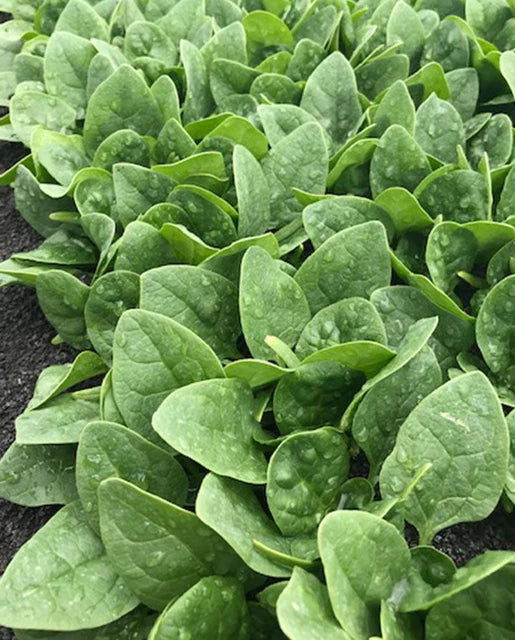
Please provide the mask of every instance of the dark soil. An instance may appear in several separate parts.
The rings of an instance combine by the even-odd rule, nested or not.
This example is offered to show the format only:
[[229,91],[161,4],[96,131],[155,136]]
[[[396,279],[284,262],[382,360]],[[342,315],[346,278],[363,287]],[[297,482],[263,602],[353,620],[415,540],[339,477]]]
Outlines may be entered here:
[[[73,351],[66,346],[54,347],[49,343],[55,333],[46,321],[38,306],[34,290],[20,286],[9,286],[0,290],[0,456],[8,448],[14,437],[14,420],[30,399],[35,381],[40,371],[48,365],[69,361]],[[36,532],[55,511],[54,507],[35,509],[21,507],[0,499],[0,575],[4,571],[7,564],[18,548]],[[25,222],[15,210],[12,191],[3,186],[0,190],[0,260],[4,260],[14,252],[32,248],[40,244],[40,238]],[[20,145],[4,145],[0,145],[0,173],[24,154]],[[7,640],[13,637],[9,631],[0,626],[0,640]]]

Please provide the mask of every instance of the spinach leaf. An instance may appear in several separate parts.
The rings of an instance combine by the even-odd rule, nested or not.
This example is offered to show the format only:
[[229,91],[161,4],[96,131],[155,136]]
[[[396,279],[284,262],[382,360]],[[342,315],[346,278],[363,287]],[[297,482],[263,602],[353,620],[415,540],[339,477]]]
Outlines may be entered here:
[[151,637],[157,640],[169,640],[173,638],[178,638],[185,633],[194,633],[199,640],[236,640],[248,636],[247,606],[241,585],[234,578],[210,576],[201,579],[167,608],[157,621],[151,632]]
[[[173,392],[160,406],[153,416],[152,425],[161,438],[176,450],[216,473],[250,483],[260,484],[265,482],[266,474],[266,462],[263,454],[252,438],[252,434],[257,424],[252,415],[253,409],[253,399],[251,391],[243,382],[233,379],[207,380],[186,386]],[[219,400],[223,400],[222,406],[217,405]]]
[[481,638],[498,630],[508,639],[515,638],[515,627],[506,612],[513,599],[513,581],[515,570],[514,566],[506,566],[472,587],[437,604],[431,609],[426,620],[426,636],[433,639],[444,638],[454,639],[465,638]]
[[371,161],[370,170],[370,186],[373,196],[377,197],[381,192],[390,187],[399,186],[411,191],[430,173],[430,165],[423,151],[408,132],[401,125],[393,124],[385,132],[380,139]]
[[[371,467],[370,474],[372,478],[394,447],[399,429],[404,421],[421,400],[439,387],[442,381],[441,371],[434,354],[429,347],[424,347],[419,353],[399,369],[373,386],[361,402],[355,413],[352,426],[352,433],[354,438],[365,452]],[[402,388],[402,394],[395,391]]]
[[84,143],[87,151],[92,155],[101,142],[111,134],[121,129],[131,129],[142,135],[157,136],[162,124],[161,116],[157,104],[144,80],[132,67],[124,64],[117,69],[105,80],[100,84],[91,97],[88,104],[84,125]]
[[77,492],[75,485],[74,469],[75,465],[75,447],[70,445],[24,445],[13,443],[9,448],[0,462],[0,493],[1,497],[17,504],[28,506],[38,506],[48,504],[65,504],[77,500]]
[[46,88],[49,94],[61,98],[77,111],[79,117],[83,116],[87,103],[87,76],[88,68],[96,52],[94,46],[86,39],[65,31],[57,31],[51,36],[45,49],[44,64],[44,78]]
[[[173,390],[197,381],[214,377],[223,377],[223,370],[214,352],[198,337],[188,329],[170,318],[153,312],[133,309],[123,313],[115,330],[113,352],[113,390],[116,403],[128,427],[154,441],[156,436],[151,427],[152,415],[162,402]],[[144,359],[139,355],[144,352]]]
[[321,523],[318,534],[319,546],[328,588],[329,598],[336,618],[345,631],[352,637],[365,638],[377,632],[377,620],[376,615],[381,601],[388,598],[397,582],[403,579],[407,573],[410,561],[409,551],[405,541],[393,525],[369,513],[356,511],[339,511],[328,515]]
[[122,270],[118,270],[106,274],[97,280],[91,287],[84,309],[84,314],[88,337],[97,352],[108,365],[112,364],[112,355],[114,332],[119,319],[125,310],[139,306],[140,288],[140,280],[137,274]]
[[171,454],[145,440],[135,433],[118,424],[97,421],[89,423],[81,434],[77,455],[77,465],[76,470],[77,488],[88,522],[95,531],[100,532],[98,505],[98,487],[107,478],[121,478],[144,490],[182,506],[185,502],[188,480],[181,466]]
[[334,52],[318,65],[308,78],[305,87],[300,105],[303,109],[312,114],[326,130],[330,137],[335,148],[341,146],[354,131],[361,118],[361,108],[358,98],[356,84],[352,68],[344,55],[339,52]]
[[[325,427],[309,433],[294,434],[282,442],[271,457],[268,472],[266,491],[267,501],[274,520],[283,534],[287,536],[306,535],[314,532],[325,514],[337,506],[342,485],[349,471],[349,458],[344,439],[336,430]],[[314,466],[320,470],[314,477],[312,471]]]
[[170,601],[179,597],[200,579],[210,575],[232,575],[244,584],[249,578],[249,571],[234,553],[214,531],[203,524],[195,514],[140,489],[122,479],[110,478],[100,484],[99,495],[101,535],[111,562],[124,581],[142,602],[159,611],[164,609]]
[[271,225],[280,227],[291,221],[300,214],[301,207],[291,192],[291,188],[295,187],[313,193],[324,194],[327,175],[328,152],[321,126],[315,123],[307,122],[297,128],[277,143],[262,160],[262,166],[270,191]]
[[[79,503],[74,502],[60,511],[30,540],[22,547],[5,572],[0,583],[0,620],[2,624],[22,629],[37,627],[57,631],[74,631],[87,627],[104,625],[114,621],[137,606],[138,601],[112,567],[107,557],[101,541],[88,525]],[[75,599],[82,602],[85,608],[69,605]],[[45,550],[46,560],[41,562],[41,550]],[[27,565],[32,569],[27,572]]]
[[393,229],[389,218],[381,207],[366,198],[349,195],[324,199],[306,206],[303,212],[303,220],[304,226],[313,245],[317,249],[329,238],[340,231],[362,224],[371,220],[378,220],[382,222],[389,235],[393,235]]
[[326,354],[326,360],[309,362],[304,363],[293,371],[281,377],[277,385],[274,395],[273,406],[275,421],[280,432],[286,434],[302,429],[312,429],[318,427],[337,424],[342,414],[363,381],[363,376],[357,371],[358,367],[350,368],[350,363],[332,361]]
[[508,276],[495,285],[487,295],[479,311],[476,328],[476,337],[478,345],[486,362],[494,373],[505,372],[514,366],[515,362],[512,348],[513,316],[512,310],[515,282],[515,276]]
[[[218,533],[235,551],[250,568],[264,575],[275,577],[288,577],[291,573],[291,565],[283,563],[289,555],[298,553],[301,564],[303,555],[308,560],[317,555],[312,538],[284,538],[276,526],[265,513],[258,499],[249,486],[231,479],[212,474],[208,474],[203,481],[197,497],[196,510],[198,517],[209,527]],[[267,555],[259,550],[268,548],[277,552]]]
[[[451,380],[425,398],[410,414],[400,429],[394,449],[383,465],[380,476],[381,492],[384,497],[396,496],[423,464],[431,463],[432,467],[408,497],[403,508],[405,518],[417,527],[422,542],[428,544],[439,530],[454,523],[482,519],[493,510],[499,499],[506,476],[508,460],[508,432],[499,401],[488,379],[481,372],[472,372]],[[448,479],[445,484],[440,483],[441,473]],[[465,494],[460,490],[466,486]]]
[[67,272],[59,270],[52,270],[39,274],[36,281],[36,289],[39,303],[47,319],[59,334],[61,338],[76,348],[86,348],[90,345],[86,335],[84,315],[84,309],[89,293],[89,287]]
[[280,625],[289,638],[296,638],[300,640],[309,640],[314,637],[322,637],[327,640],[348,640],[349,636],[339,625],[333,614],[326,587],[315,576],[296,566],[286,587],[279,597],[277,604],[277,613]]
[[98,387],[60,395],[49,401],[42,406],[34,409],[28,409],[23,413],[19,415],[15,422],[16,430],[16,441],[20,444],[34,445],[45,444],[66,444],[78,442],[81,432],[89,422],[100,419],[100,408],[99,404],[100,396]]
[[239,303],[243,333],[248,346],[253,356],[257,358],[268,359],[276,358],[275,354],[265,342],[265,338],[269,335],[277,336],[290,347],[296,342],[303,328],[310,319],[310,313],[307,300],[299,284],[290,276],[282,271],[278,263],[261,247],[250,247],[242,259]]
[[141,308],[168,316],[193,331],[211,347],[220,358],[233,357],[238,355],[236,342],[240,334],[237,289],[234,284],[222,276],[206,270],[184,265],[170,265],[157,269],[152,269],[141,276]]
[[267,183],[261,167],[250,151],[243,146],[236,144],[233,155],[233,163],[234,179],[238,205],[238,232],[240,237],[248,237],[264,233],[268,228],[270,215],[269,192]]
[[386,335],[384,325],[375,307],[367,299],[356,297],[345,299],[323,308],[306,324],[298,340],[295,351],[299,358],[304,359],[311,354],[328,347],[353,341],[366,340],[386,344]]
[[425,152],[446,163],[457,163],[457,146],[460,145],[463,149],[465,145],[465,133],[460,114],[456,110],[449,102],[440,99],[433,93],[417,110],[415,128],[415,139]]
[[[310,256],[304,262],[294,277],[304,291],[312,312],[317,313],[321,309],[344,298],[357,297],[368,297],[376,289],[389,284],[390,278],[390,271],[386,233],[382,224],[377,221],[371,221],[340,231],[331,237]],[[359,272],[359,280],[354,276]]]

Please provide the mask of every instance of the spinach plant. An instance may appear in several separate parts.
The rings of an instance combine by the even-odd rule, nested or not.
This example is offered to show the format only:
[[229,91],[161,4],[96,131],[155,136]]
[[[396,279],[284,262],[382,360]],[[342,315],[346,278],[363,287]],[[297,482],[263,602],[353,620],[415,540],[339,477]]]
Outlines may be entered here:
[[0,262],[0,285],[32,286],[56,338],[78,351],[72,363],[44,368],[25,411],[15,420],[16,440],[0,462],[0,496],[29,508],[49,504],[63,507],[17,553],[0,581],[0,624],[14,629],[18,640],[282,640],[476,640],[514,638],[515,552],[487,550],[459,568],[437,548],[437,532],[459,523],[484,520],[497,508],[511,512],[515,504],[515,178],[512,120],[515,88],[515,15],[512,1],[495,0],[0,0],[0,10],[12,14],[0,29],[0,141],[23,143],[27,155],[0,176],[1,185],[12,185],[19,214],[43,238],[40,246]]

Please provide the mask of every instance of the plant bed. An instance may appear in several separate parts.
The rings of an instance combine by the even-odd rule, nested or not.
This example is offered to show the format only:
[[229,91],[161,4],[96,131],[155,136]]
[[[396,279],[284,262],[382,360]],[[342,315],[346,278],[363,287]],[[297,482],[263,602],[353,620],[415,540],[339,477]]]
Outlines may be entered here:
[[0,495],[20,507],[1,502],[6,525],[5,564],[16,548],[52,516],[17,553],[0,581],[0,623],[15,629],[18,640],[135,638],[217,640],[275,638],[483,640],[488,624],[515,638],[510,606],[515,594],[514,485],[515,377],[515,179],[512,120],[515,79],[515,18],[505,2],[344,3],[340,0],[237,2],[226,0],[135,1],[35,0],[12,4],[5,0],[0,7],[15,14],[0,32],[4,63],[0,96],[10,113],[0,121],[0,139],[24,143],[5,152],[0,183],[12,186],[22,220],[14,215],[13,193],[4,188],[2,264],[6,384],[4,449],[16,438],[0,463]]

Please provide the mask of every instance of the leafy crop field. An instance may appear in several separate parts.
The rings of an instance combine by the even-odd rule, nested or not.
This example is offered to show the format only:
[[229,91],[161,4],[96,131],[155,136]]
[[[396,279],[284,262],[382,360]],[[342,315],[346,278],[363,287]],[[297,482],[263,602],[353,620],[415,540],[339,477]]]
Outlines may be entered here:
[[17,640],[515,640],[515,550],[487,550],[461,567],[434,545],[435,535],[456,524],[486,520],[496,509],[511,513],[515,502],[515,176],[513,137],[515,77],[515,5],[499,0],[155,0],[0,0],[0,9],[13,15],[0,26],[0,104],[9,110],[0,120],[0,140],[25,144],[27,154],[0,176],[0,184],[12,186],[18,213],[43,238],[38,248],[16,253],[0,264],[0,285],[21,284],[35,289],[39,305],[54,331],[53,343],[75,349],[74,360],[41,370],[28,407],[15,419],[16,440],[0,462],[0,497],[28,507],[63,506],[15,555],[0,581],[0,625],[14,629]]

